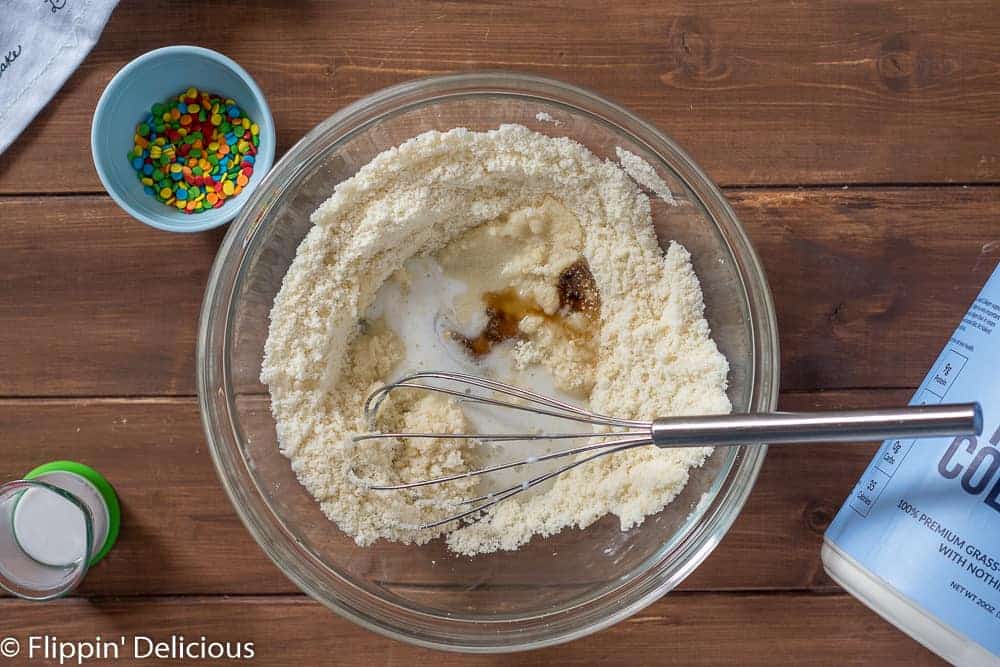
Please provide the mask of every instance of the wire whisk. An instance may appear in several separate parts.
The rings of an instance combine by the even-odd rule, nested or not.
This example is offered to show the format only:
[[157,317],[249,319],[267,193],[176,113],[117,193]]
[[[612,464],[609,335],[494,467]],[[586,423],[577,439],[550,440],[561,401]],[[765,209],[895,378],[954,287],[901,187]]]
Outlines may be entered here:
[[459,473],[434,478],[381,485],[360,480],[367,489],[380,492],[400,491],[472,478],[567,458],[573,459],[555,469],[533,475],[503,489],[460,501],[457,505],[468,508],[417,527],[433,528],[464,519],[474,520],[498,504],[595,459],[642,446],[654,445],[663,448],[835,442],[862,442],[892,438],[920,438],[980,434],[983,425],[979,403],[903,407],[894,409],[793,413],[786,412],[659,418],[647,421],[620,418],[597,413],[558,399],[491,379],[457,372],[427,371],[409,374],[370,393],[364,405],[364,415],[370,429],[375,429],[381,407],[394,391],[417,390],[448,395],[462,403],[524,412],[609,429],[605,431],[539,433],[535,432],[507,433],[372,432],[352,436],[355,446],[375,439],[464,439],[486,444],[584,439],[585,443]]

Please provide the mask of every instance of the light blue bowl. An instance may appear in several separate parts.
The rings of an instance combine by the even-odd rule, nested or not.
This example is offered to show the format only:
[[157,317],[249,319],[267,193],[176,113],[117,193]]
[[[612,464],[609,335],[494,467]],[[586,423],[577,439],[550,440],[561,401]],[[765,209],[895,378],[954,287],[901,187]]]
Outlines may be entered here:
[[[263,93],[248,73],[232,60],[214,51],[199,47],[182,45],[162,48],[147,53],[130,62],[113,77],[98,102],[92,125],[91,144],[94,163],[100,179],[112,198],[131,216],[152,227],[173,232],[198,232],[222,225],[235,217],[253,189],[260,183],[273,164],[276,141],[274,123]],[[184,214],[145,192],[127,156],[132,147],[135,127],[146,115],[153,104],[178,94],[191,86],[235,100],[250,119],[260,126],[260,141],[251,178],[240,194],[228,200],[219,208],[196,214]]]

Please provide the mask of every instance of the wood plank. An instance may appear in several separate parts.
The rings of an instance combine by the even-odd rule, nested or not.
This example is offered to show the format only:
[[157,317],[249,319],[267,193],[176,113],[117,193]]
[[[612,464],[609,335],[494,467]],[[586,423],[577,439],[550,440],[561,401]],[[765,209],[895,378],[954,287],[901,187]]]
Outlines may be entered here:
[[746,191],[727,193],[761,257],[775,301],[781,345],[783,389],[917,386],[1000,260],[1000,190],[985,188],[871,190],[853,189],[828,191]]
[[[19,640],[25,652],[31,635],[52,634],[62,641],[92,641],[96,634],[113,642],[124,636],[126,648],[120,648],[120,661],[133,656],[133,637],[139,635],[169,642],[172,635],[181,635],[188,639],[236,643],[253,642],[255,665],[375,664],[404,667],[416,665],[631,665],[709,665],[732,664],[767,667],[777,664],[828,666],[861,665],[941,665],[940,660],[847,595],[749,595],[684,594],[667,596],[629,619],[599,633],[556,647],[512,655],[468,656],[413,647],[378,636],[324,610],[319,604],[302,597],[102,599],[96,600],[66,599],[42,605],[12,600],[0,600],[0,611],[5,619],[4,634]],[[36,656],[30,664],[58,664]],[[174,664],[167,660],[150,660],[148,664]]]
[[6,369],[0,376],[0,394],[30,396],[193,394],[196,328],[207,273],[225,229],[195,235],[167,233],[149,228],[130,219],[107,197],[82,197],[0,200],[0,227],[5,235],[0,281],[3,297],[0,301],[0,347],[0,358]]
[[[1000,258],[1000,187],[827,190],[743,190],[726,192],[761,255],[775,299],[782,345],[782,387],[789,389],[916,386]],[[207,273],[223,231],[194,235],[167,234],[133,222],[104,195],[44,198],[0,198],[0,232],[6,240],[0,278],[4,298],[0,300],[0,396],[193,395],[197,319]]]
[[[0,432],[6,434],[0,447],[0,479],[15,479],[42,461],[71,457],[99,468],[116,487],[124,507],[121,540],[108,557],[88,575],[79,593],[86,596],[107,595],[286,593],[297,590],[267,559],[237,518],[216,477],[202,433],[194,399],[155,399],[47,400],[0,400]],[[823,531],[869,460],[873,444],[772,448],[748,505],[717,551],[683,585],[683,590],[760,590],[787,589],[836,590],[820,566],[819,551]],[[401,545],[380,547],[378,554],[340,542],[340,561],[394,589],[400,586],[463,586],[471,577],[482,575],[436,545],[418,551]],[[900,405],[909,398],[909,390],[785,393],[780,406],[792,410]],[[538,541],[530,548],[541,553],[530,570],[493,567],[486,575],[500,587],[537,586],[552,580],[562,561],[549,557],[552,542]],[[578,530],[559,538],[565,551],[582,537]],[[571,580],[583,585],[594,580],[586,571]],[[292,498],[301,489],[289,486],[283,497]],[[413,598],[420,592],[398,590]],[[329,525],[320,517],[320,530]]]
[[[269,3],[253,0],[220,24],[214,5],[188,0],[160,0],[120,5],[93,53],[0,164],[0,193],[100,191],[85,139],[97,98],[117,69],[146,50],[168,44],[195,43],[226,52],[246,67],[260,83],[274,109],[281,152],[328,115],[359,98],[391,84],[425,75],[489,68],[534,72],[592,88],[649,119],[685,146],[716,181],[726,184],[997,182],[1000,178],[996,118],[1000,109],[999,14],[988,0],[955,0],[946,11],[930,0],[900,4],[856,2],[760,3],[749,0],[608,3],[571,1],[458,3],[384,0],[329,3]],[[55,179],[48,155],[76,168],[61,170]]]

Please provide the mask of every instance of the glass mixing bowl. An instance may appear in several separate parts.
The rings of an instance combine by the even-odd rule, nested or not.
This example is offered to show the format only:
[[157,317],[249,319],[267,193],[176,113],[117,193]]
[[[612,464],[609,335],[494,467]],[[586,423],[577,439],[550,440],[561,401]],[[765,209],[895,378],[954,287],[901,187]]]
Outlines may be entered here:
[[659,130],[617,105],[583,89],[539,77],[507,73],[473,73],[417,80],[386,89],[344,108],[310,132],[282,158],[250,198],[223,241],[209,279],[201,317],[198,348],[198,384],[202,417],[213,459],[225,488],[247,528],[280,569],[310,596],[366,628],[419,645],[472,652],[498,652],[546,646],[586,635],[630,616],[678,585],[715,547],[740,512],[766,455],[764,446],[719,449],[691,478],[683,493],[672,504],[634,529],[622,532],[616,517],[606,517],[585,530],[568,530],[548,539],[535,539],[519,551],[471,558],[453,556],[439,540],[421,547],[382,542],[360,548],[323,515],[317,503],[297,481],[288,461],[279,452],[266,389],[258,380],[271,304],[298,246],[310,226],[309,215],[343,181],[378,154],[425,130],[462,126],[481,131],[506,123],[519,123],[549,135],[572,137],[599,156],[613,159],[619,146],[647,160],[668,184],[680,205],[672,207],[653,198],[654,221],[663,245],[674,239],[688,247],[704,290],[707,317],[717,343],[731,363],[729,394],[736,412],[767,411],[775,408],[778,386],[778,351],[774,310],[759,260],[725,199],[692,160]]

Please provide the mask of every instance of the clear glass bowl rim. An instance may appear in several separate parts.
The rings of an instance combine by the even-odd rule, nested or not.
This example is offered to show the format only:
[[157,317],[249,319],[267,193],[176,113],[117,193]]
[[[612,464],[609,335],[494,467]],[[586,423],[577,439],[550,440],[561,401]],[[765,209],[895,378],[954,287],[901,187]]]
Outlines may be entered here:
[[670,562],[661,561],[622,586],[587,603],[551,614],[504,622],[504,630],[486,623],[419,614],[365,591],[322,562],[284,531],[281,519],[271,511],[241,451],[238,425],[233,417],[229,363],[229,332],[235,307],[233,298],[243,274],[243,260],[277,193],[317,161],[332,144],[341,142],[380,118],[406,108],[456,96],[501,95],[558,104],[611,125],[658,156],[690,190],[719,229],[739,272],[749,314],[753,356],[751,371],[749,412],[771,411],[776,408],[779,385],[779,354],[775,310],[761,263],[725,197],[693,160],[663,132],[619,105],[594,92],[546,77],[503,71],[486,71],[427,77],[388,87],[342,108],[311,130],[284,155],[253,193],[226,234],[209,275],[199,323],[196,371],[200,410],[210,452],[222,485],[248,531],[282,572],[302,590],[338,614],[366,628],[392,638],[429,648],[476,653],[497,653],[546,647],[591,634],[635,614],[677,586],[714,550],[743,507],[765,458],[766,445],[742,447],[697,525],[675,550]]

